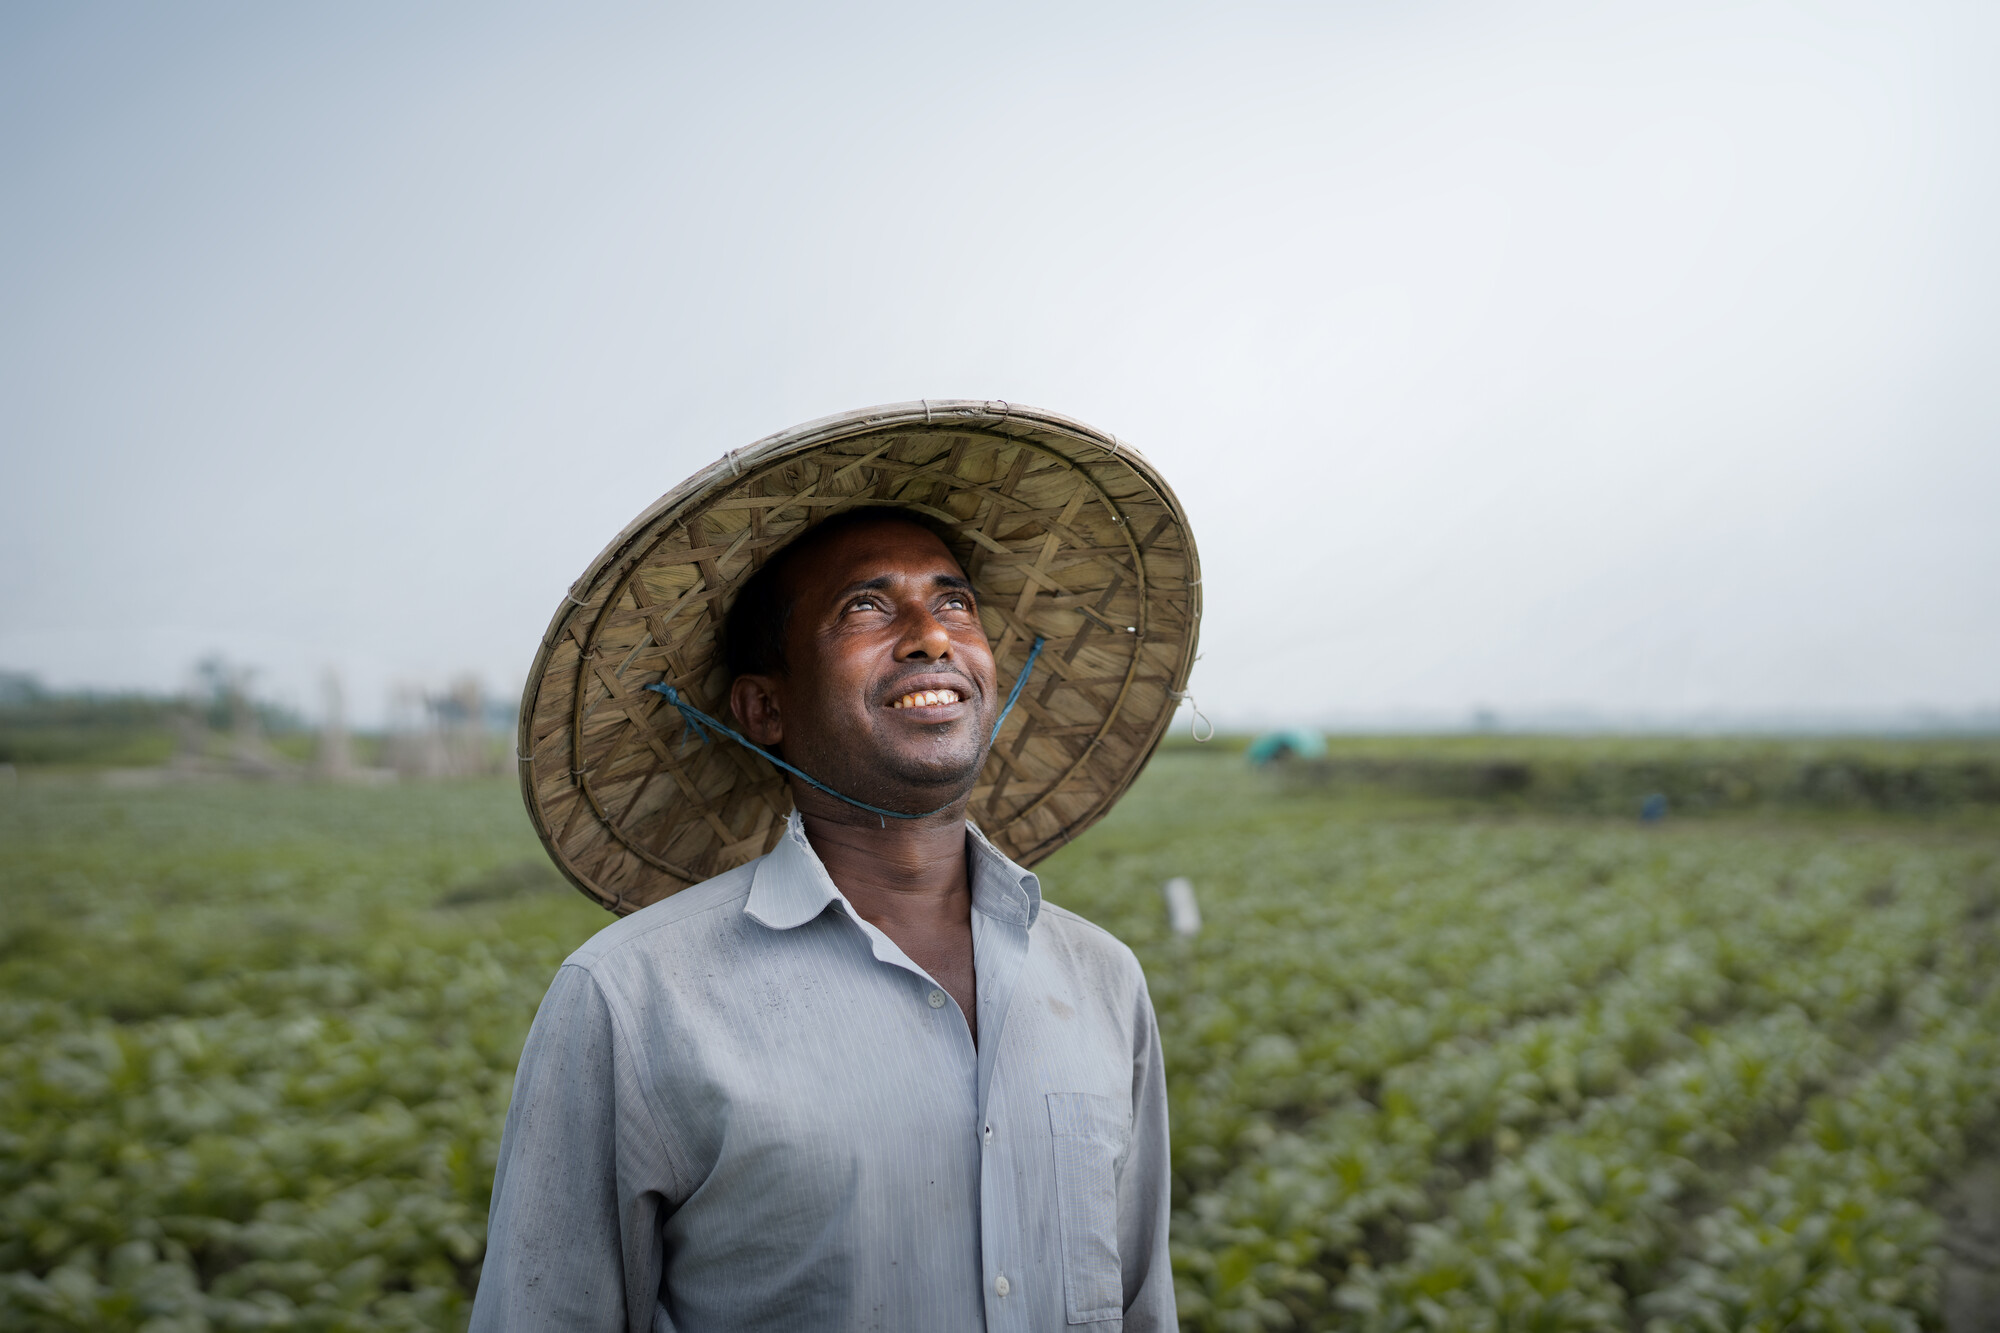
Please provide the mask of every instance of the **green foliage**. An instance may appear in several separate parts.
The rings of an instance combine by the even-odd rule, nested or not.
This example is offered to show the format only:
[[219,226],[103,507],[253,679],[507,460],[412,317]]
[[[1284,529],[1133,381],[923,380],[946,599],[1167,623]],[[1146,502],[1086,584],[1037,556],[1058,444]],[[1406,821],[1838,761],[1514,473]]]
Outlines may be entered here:
[[215,733],[217,742],[237,724],[237,709],[247,709],[280,752],[299,761],[309,756],[313,741],[298,714],[281,706],[244,696],[249,675],[213,657],[199,665],[206,696],[196,701],[135,692],[51,691],[27,674],[0,670],[0,763],[27,766],[75,768],[148,767],[165,763],[177,750],[177,731],[191,724]]
[[[1690,1286],[1712,1203],[1819,1118],[1885,1055],[1956,1070],[1956,1088],[2000,1088],[2000,1064],[1966,1042],[1944,1048],[1920,1017],[1941,1007],[1976,1031],[1987,978],[2000,973],[1992,934],[1998,841],[1989,823],[1621,822],[1443,818],[1419,804],[1361,803],[1244,780],[1235,764],[1181,757],[1156,769],[1114,820],[1048,868],[1049,891],[1132,940],[1146,963],[1168,1050],[1176,1165],[1175,1263],[1184,1321],[1191,1328],[1623,1329],[1645,1314],[1674,1323],[1640,1298]],[[1901,1227],[1895,1257],[1919,1252],[1936,1228],[1922,1202],[1994,1103],[1965,1094],[1909,1134],[1948,1145],[1899,1177],[1862,1205],[1843,1195],[1854,1222],[1797,1262],[1801,1290],[1820,1283],[1817,1310],[1841,1299],[1842,1237]],[[1200,887],[1207,932],[1191,945],[1166,939],[1153,893],[1168,874],[1189,874]],[[1875,1288],[1904,1320],[1935,1324],[1935,1282]],[[1724,1328],[1783,1299],[1768,1283],[1716,1317]],[[1863,1120],[1890,1127],[1879,1099]]]
[[18,765],[151,765],[163,762],[174,752],[173,705],[167,701],[144,695],[64,695],[47,693],[15,676],[16,687],[0,695],[0,762]]
[[[1174,1135],[1176,1280],[1189,1329],[1898,1329],[1936,1326],[1941,1226],[1925,1202],[1998,1110],[2000,841],[1989,821],[1632,821],[1489,814],[1340,787],[1287,791],[1224,759],[1164,755],[1109,820],[1042,868],[1046,892],[1130,941],[1146,966],[1167,1049]],[[503,781],[371,789],[235,785],[125,791],[33,778],[0,796],[0,1327],[25,1330],[406,1329],[462,1326],[479,1267],[493,1157],[520,1041],[555,964],[608,918],[554,878]],[[1158,886],[1172,874],[1195,880],[1207,926],[1194,942],[1167,933]]]
[[[78,786],[28,783],[0,801],[4,896],[0,956],[0,1325],[10,1329],[437,1328],[461,1323],[477,1271],[499,1125],[524,1029],[557,961],[606,919],[574,894],[512,869],[539,851],[499,783],[384,791],[264,786],[178,788],[111,796]],[[486,886],[479,909],[432,905],[469,886]]]
[[1914,1033],[1847,1091],[1818,1099],[1790,1144],[1695,1228],[1693,1252],[1674,1279],[1639,1303],[1655,1333],[1680,1327],[1723,1333],[1814,1327],[1833,1330],[1916,1329],[1935,1308],[1941,1265],[1939,1222],[1915,1202],[1929,1184],[1964,1158],[1966,1127],[1990,1122],[2000,1102],[2000,992],[1989,992],[1981,1005],[1955,1001],[1941,984],[1928,983],[1908,1007]]
[[[1971,737],[1917,741],[1868,738],[1774,739],[1637,737],[1583,739],[1545,736],[1461,735],[1455,736],[1334,738],[1323,759],[1275,766],[1267,781],[1295,788],[1371,789],[1515,808],[1630,816],[1650,797],[1664,798],[1667,811],[1681,815],[1769,809],[1929,813],[2000,805],[2000,740]],[[1217,757],[1242,753],[1241,738],[1233,738],[1210,753]]]

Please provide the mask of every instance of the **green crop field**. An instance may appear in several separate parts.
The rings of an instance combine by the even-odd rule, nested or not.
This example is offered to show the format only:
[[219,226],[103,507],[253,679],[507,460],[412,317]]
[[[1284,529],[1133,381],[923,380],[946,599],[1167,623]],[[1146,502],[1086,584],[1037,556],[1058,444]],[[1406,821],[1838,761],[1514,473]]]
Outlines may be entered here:
[[[1321,767],[1257,776],[1230,753],[1166,751],[1112,817],[1043,867],[1046,894],[1120,933],[1145,962],[1167,1046],[1175,1148],[1175,1266],[1189,1329],[1912,1329],[1940,1327],[1955,1244],[1953,1184],[1993,1155],[2000,1108],[2000,847],[1994,746],[1858,748],[1844,758],[1811,749],[1500,740],[1339,747]],[[512,788],[501,782],[365,788],[228,785],[112,790],[80,776],[29,777],[0,792],[0,1321],[8,1330],[459,1328],[477,1281],[494,1151],[520,1041],[555,964],[607,919],[543,868]],[[1168,935],[1158,886],[1174,874],[1194,880],[1207,925],[1193,942]],[[1641,825],[1634,793],[1668,793],[1668,818]]]

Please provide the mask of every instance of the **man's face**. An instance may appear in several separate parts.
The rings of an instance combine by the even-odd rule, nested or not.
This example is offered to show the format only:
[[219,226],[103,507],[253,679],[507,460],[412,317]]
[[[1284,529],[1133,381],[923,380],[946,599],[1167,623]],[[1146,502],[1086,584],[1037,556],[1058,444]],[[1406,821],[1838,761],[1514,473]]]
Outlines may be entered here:
[[792,609],[786,632],[787,673],[740,677],[732,688],[731,705],[751,738],[766,746],[782,743],[786,759],[847,796],[895,810],[936,809],[969,791],[983,762],[997,708],[993,658],[978,616],[974,594],[955,558],[935,535],[915,524],[885,519],[845,529],[799,557],[785,573]]

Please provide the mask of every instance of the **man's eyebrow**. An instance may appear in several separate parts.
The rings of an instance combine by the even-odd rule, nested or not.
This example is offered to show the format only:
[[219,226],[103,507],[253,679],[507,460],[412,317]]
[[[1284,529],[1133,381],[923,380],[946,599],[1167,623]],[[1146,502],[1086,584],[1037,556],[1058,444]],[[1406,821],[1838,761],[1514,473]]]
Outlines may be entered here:
[[[894,581],[890,576],[882,575],[848,585],[839,595],[843,598],[859,593],[870,591],[889,591],[894,587]],[[945,588],[977,594],[969,579],[958,575],[938,574],[932,577],[932,588]]]

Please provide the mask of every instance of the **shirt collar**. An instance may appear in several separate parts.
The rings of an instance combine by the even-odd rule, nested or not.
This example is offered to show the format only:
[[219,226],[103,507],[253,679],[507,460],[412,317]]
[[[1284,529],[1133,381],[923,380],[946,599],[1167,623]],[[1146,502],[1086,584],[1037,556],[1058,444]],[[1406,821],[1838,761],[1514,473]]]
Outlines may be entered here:
[[[756,863],[751,888],[743,909],[746,914],[771,929],[788,930],[815,919],[830,904],[843,899],[804,833],[801,816],[794,810],[776,847]],[[1030,929],[1037,920],[1042,900],[1038,877],[1010,860],[968,821],[968,864],[974,909],[998,920]]]
[[1042,899],[1038,877],[1014,862],[997,848],[975,825],[968,821],[968,858],[974,908],[996,919],[1031,929],[1039,915]]

